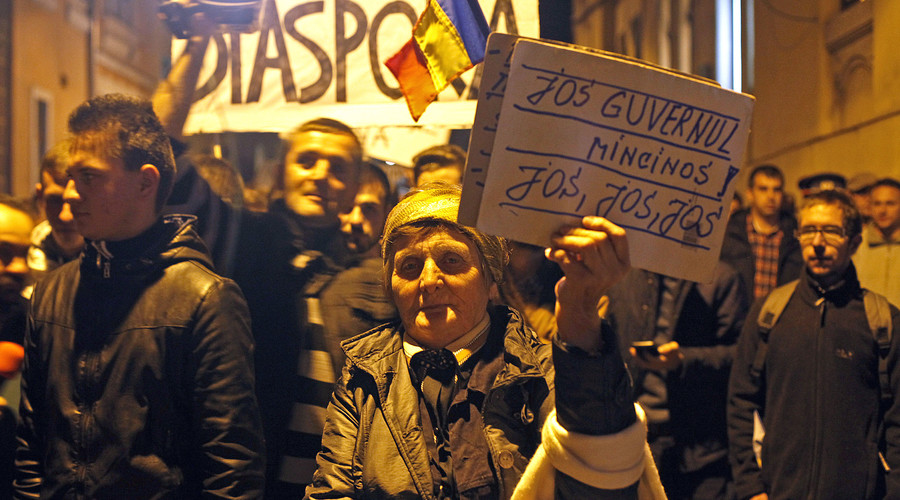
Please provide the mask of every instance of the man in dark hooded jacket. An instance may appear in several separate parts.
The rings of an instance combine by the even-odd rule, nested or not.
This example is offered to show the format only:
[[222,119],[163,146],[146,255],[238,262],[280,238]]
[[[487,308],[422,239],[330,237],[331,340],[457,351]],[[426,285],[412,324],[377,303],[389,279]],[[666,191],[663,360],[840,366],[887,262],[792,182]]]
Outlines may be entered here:
[[64,197],[87,244],[81,258],[61,266],[36,285],[28,320],[15,489],[19,498],[259,498],[263,489],[264,453],[259,412],[254,390],[253,346],[246,303],[236,284],[215,274],[207,250],[191,226],[191,217],[159,216],[175,177],[170,142],[148,102],[116,94],[94,98],[75,109],[68,122],[74,140]]

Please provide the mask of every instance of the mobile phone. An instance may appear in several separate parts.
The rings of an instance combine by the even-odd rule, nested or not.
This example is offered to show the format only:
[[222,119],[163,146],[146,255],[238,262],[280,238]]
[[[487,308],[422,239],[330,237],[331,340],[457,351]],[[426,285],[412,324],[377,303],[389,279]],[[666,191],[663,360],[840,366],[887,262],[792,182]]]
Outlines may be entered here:
[[648,356],[659,357],[659,352],[657,346],[652,340],[647,340],[643,341],[636,341],[632,342],[632,346],[636,351],[639,356],[644,357]]

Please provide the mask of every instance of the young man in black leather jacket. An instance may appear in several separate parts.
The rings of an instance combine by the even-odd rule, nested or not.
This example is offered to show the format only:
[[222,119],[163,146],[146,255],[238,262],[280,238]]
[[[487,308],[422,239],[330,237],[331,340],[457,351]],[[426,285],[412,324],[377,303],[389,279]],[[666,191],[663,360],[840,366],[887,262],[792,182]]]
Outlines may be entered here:
[[87,244],[81,258],[61,266],[36,285],[28,320],[15,491],[22,498],[195,498],[210,496],[257,499],[263,491],[264,451],[259,412],[254,389],[253,348],[247,306],[236,284],[215,274],[206,247],[191,227],[192,217],[159,216],[175,177],[171,145],[149,102],[116,94],[94,98],[75,109],[68,122],[74,140],[64,197]]

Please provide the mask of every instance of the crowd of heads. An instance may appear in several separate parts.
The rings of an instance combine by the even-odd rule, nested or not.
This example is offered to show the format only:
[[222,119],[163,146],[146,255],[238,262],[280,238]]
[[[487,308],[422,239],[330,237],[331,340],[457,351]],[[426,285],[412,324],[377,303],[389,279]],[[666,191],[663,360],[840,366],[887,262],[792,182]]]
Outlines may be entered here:
[[769,221],[774,227],[782,217],[796,218],[798,227],[796,234],[804,253],[803,257],[811,273],[826,280],[845,269],[862,241],[863,231],[868,223],[886,238],[891,238],[900,227],[900,181],[892,177],[878,178],[869,172],[856,175],[848,181],[840,174],[824,172],[803,177],[797,182],[801,197],[796,207],[793,197],[785,192],[785,176],[776,165],[764,164],[751,169],[748,176],[748,188],[746,192],[746,210],[754,216],[754,221]]
[[[347,252],[374,257],[390,248],[399,216],[407,217],[421,195],[402,202],[397,214],[388,215],[396,202],[396,190],[384,170],[366,161],[361,141],[350,127],[336,120],[321,118],[304,123],[286,135],[283,157],[274,179],[270,199],[282,199],[288,208],[314,224],[327,225],[340,224]],[[175,164],[170,143],[149,102],[119,95],[106,95],[89,100],[73,111],[69,120],[70,137],[53,147],[42,159],[40,181],[36,187],[36,199],[40,213],[47,219],[57,244],[75,254],[84,241],[76,227],[73,206],[97,219],[100,205],[120,200],[122,194],[92,192],[92,173],[78,167],[93,162],[120,163],[126,172],[139,172],[148,164],[156,170],[155,211],[161,211],[175,180]],[[886,235],[900,228],[900,182],[892,178],[877,179],[869,173],[854,176],[848,184],[839,174],[823,173],[802,178],[798,185],[803,195],[799,209],[795,209],[793,198],[785,189],[785,175],[776,165],[764,164],[752,168],[747,177],[748,185],[743,198],[736,189],[730,213],[744,208],[760,219],[773,221],[784,215],[801,215],[822,204],[839,207],[844,235],[852,240],[861,233],[863,223],[869,220]],[[421,186],[436,182],[452,186],[461,184],[466,159],[464,149],[451,143],[426,148],[412,158],[411,185]],[[244,187],[239,171],[225,161],[211,156],[196,156],[193,162],[198,173],[218,196],[235,209],[241,209]],[[503,283],[504,258],[486,265],[497,284]],[[96,228],[89,238],[117,237],[114,228]],[[84,194],[101,198],[93,209]],[[800,227],[801,242],[810,240]],[[507,290],[508,297],[516,297],[515,291]],[[485,239],[470,235],[476,243]]]
[[[460,186],[466,161],[464,149],[451,143],[429,147],[412,157],[411,185],[432,187],[416,189],[392,213],[397,191],[383,169],[367,161],[359,138],[349,126],[336,120],[320,118],[302,124],[285,136],[283,159],[276,173],[270,199],[282,199],[289,210],[305,218],[312,225],[339,225],[347,252],[367,256],[389,255],[394,239],[403,236],[403,225],[430,223],[465,233],[489,259],[483,264],[494,284],[504,284],[503,274],[510,274],[514,286],[507,282],[500,298],[515,303],[526,293],[521,282],[533,279],[541,266],[527,265],[526,276],[517,277],[514,269],[507,268],[508,254],[505,245],[501,259],[487,237],[450,221],[455,219],[419,205],[425,191],[432,197],[459,196],[454,190],[438,195],[435,185]],[[47,219],[57,244],[71,252],[83,245],[83,237],[76,228],[73,206],[98,220],[101,205],[121,200],[122,192],[92,193],[92,173],[85,174],[79,166],[93,162],[120,163],[126,172],[140,172],[147,164],[156,167],[155,211],[161,210],[172,189],[176,173],[171,144],[148,102],[119,95],[106,95],[87,101],[72,112],[69,121],[71,137],[54,146],[44,157],[35,196],[41,213]],[[785,190],[785,175],[776,165],[764,164],[751,168],[744,197],[736,190],[730,213],[745,209],[761,220],[775,221],[778,217],[807,214],[820,205],[836,206],[842,216],[842,235],[855,241],[867,219],[886,233],[900,228],[900,182],[891,178],[877,179],[869,173],[855,176],[849,186],[840,175],[825,173],[806,177],[798,183],[803,196],[799,210],[794,207],[793,197]],[[220,199],[239,210],[242,206],[244,187],[240,173],[225,160],[209,156],[193,157],[194,168]],[[518,262],[543,261],[540,250],[517,249]],[[115,228],[97,228],[96,224],[90,238],[116,237]],[[834,239],[830,232],[805,233],[802,225],[798,233],[801,243],[811,241],[810,235]],[[552,296],[552,282],[539,285],[541,297]],[[559,278],[559,271],[543,273],[549,282]],[[84,194],[101,200],[92,208]],[[385,262],[386,278],[389,274],[391,262]]]
[[847,222],[848,235],[852,237],[860,233],[865,222],[871,221],[887,234],[900,227],[900,181],[891,177],[878,178],[868,172],[854,176],[849,183],[842,175],[828,172],[805,176],[798,181],[801,198],[799,208],[791,195],[785,191],[785,175],[776,165],[764,164],[752,168],[748,176],[748,188],[746,192],[746,206],[736,190],[734,199],[739,200],[740,208],[745,208],[761,217],[776,217],[780,214],[795,216],[812,204],[830,204],[840,206]]
[[[122,182],[97,191],[97,171],[105,169],[113,172],[118,164],[124,172],[138,173],[149,164],[156,171],[154,207],[157,214],[163,210],[177,177],[172,143],[148,101],[118,94],[109,94],[90,99],[76,108],[69,116],[69,136],[52,147],[41,160],[40,181],[36,186],[35,199],[39,213],[48,221],[55,243],[75,255],[85,241],[77,227],[75,210],[80,211],[81,231],[94,240],[129,236],[99,220],[108,207],[128,202],[133,193],[122,189]],[[283,158],[276,171],[268,200],[282,200],[289,209],[312,224],[329,225],[339,223],[349,253],[377,253],[385,219],[396,202],[397,192],[384,170],[365,159],[360,139],[350,127],[336,119],[320,118],[303,123],[285,136]],[[461,183],[466,151],[452,143],[425,148],[411,160],[411,185],[439,182],[454,185]],[[209,155],[192,155],[191,165],[217,197],[236,209],[243,208],[244,182],[239,172],[228,161]]]

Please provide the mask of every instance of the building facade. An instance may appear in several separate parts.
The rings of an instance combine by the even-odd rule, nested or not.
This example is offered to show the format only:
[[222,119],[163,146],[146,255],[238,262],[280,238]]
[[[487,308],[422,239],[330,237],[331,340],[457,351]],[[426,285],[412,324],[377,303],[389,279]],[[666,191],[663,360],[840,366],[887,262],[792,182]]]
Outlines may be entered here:
[[797,179],[821,171],[839,172],[848,178],[863,171],[900,177],[900,143],[894,139],[900,132],[900,42],[900,2],[886,0],[632,0],[573,0],[573,30],[575,42],[638,57],[661,65],[716,79],[726,86],[754,95],[756,100],[745,167],[772,162],[786,171],[788,191],[797,192]]
[[[772,162],[782,167],[788,178],[788,191],[796,191],[796,180],[813,172],[834,171],[849,177],[861,171],[900,176],[896,136],[900,130],[900,38],[900,2],[887,0],[566,0],[561,4],[541,2],[542,24],[564,33],[570,24],[573,43],[619,52],[717,81],[757,97],[745,167]],[[89,96],[114,91],[149,96],[169,64],[169,34],[156,15],[159,0],[7,0],[0,2],[0,190],[22,196],[30,194],[37,179],[37,164],[44,150],[65,135],[65,119],[71,109]]]
[[156,15],[158,0],[4,0],[0,6],[0,29],[0,119],[0,190],[19,196],[30,196],[38,179],[39,160],[46,150],[66,135],[66,117],[79,103],[92,96],[109,92],[119,92],[149,97],[164,72],[168,59],[169,34]]

